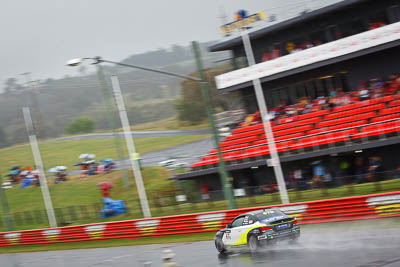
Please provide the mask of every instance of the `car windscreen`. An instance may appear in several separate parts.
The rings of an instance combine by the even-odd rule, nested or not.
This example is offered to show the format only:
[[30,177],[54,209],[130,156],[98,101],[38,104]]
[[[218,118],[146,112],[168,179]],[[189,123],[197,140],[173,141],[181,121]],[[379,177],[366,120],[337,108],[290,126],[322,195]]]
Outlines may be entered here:
[[265,210],[255,215],[259,221],[263,221],[263,220],[279,216],[284,216],[286,215],[282,212],[278,210]]

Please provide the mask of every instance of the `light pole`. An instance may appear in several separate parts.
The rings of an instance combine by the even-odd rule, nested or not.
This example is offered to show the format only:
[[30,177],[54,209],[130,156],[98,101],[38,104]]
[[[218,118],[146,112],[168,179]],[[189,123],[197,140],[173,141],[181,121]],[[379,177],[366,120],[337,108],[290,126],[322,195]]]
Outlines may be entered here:
[[8,202],[7,197],[5,191],[3,187],[2,176],[1,171],[0,174],[0,202],[1,202],[3,218],[5,226],[7,231],[12,231],[14,230],[14,226],[13,221],[11,217]]
[[[270,151],[271,159],[271,164],[273,167],[279,190],[281,200],[283,204],[289,203],[289,199],[283,174],[280,162],[278,153],[277,152],[274,138],[271,125],[268,116],[268,112],[262,87],[259,79],[255,79],[252,81],[254,87],[259,108],[261,112],[261,116],[263,124],[267,139],[268,146]],[[255,61],[254,56],[252,49],[250,40],[246,29],[244,28],[241,33],[242,40],[244,45],[245,51],[249,66],[255,65]]]
[[39,178],[40,186],[47,214],[50,227],[57,227],[57,224],[55,216],[52,202],[48,187],[46,178],[44,173],[43,164],[41,156],[35,133],[33,127],[30,111],[28,107],[24,107],[23,112],[25,123],[32,151],[34,157],[35,165],[39,172]]
[[125,106],[120,87],[119,81],[117,76],[113,75],[111,78],[114,95],[115,100],[119,111],[121,122],[123,129],[126,143],[129,154],[129,161],[133,170],[136,183],[138,188],[143,188],[143,190],[138,190],[139,197],[143,213],[145,217],[151,217],[151,211],[149,207],[146,193],[144,189],[143,180],[140,168],[139,160],[137,156],[133,138],[132,133],[130,130],[130,126]]
[[[107,84],[104,71],[102,67],[97,60],[94,63],[96,66],[97,73],[102,92],[103,99],[106,111],[107,123],[109,128],[111,128],[113,136],[114,145],[116,149],[118,159],[121,164],[124,159],[120,139],[116,132],[117,125],[117,121],[115,117],[115,113],[113,112],[113,108],[111,100],[111,95],[109,90]],[[124,186],[130,186],[129,178],[126,169],[121,168],[123,178]],[[67,66],[72,66],[72,67],[80,65],[84,59],[78,61],[70,60],[67,64]]]
[[37,90],[34,85],[34,81],[33,81],[31,76],[31,72],[27,72],[20,74],[25,77],[26,81],[26,84],[30,100],[30,109],[31,107],[33,113],[36,118],[36,123],[33,123],[34,128],[37,132],[35,133],[37,134],[39,139],[43,139],[46,138],[45,127],[45,126],[41,117],[41,115],[38,102],[37,94],[38,94]]
[[[216,128],[213,116],[212,108],[210,104],[209,91],[208,84],[204,77],[203,68],[197,42],[193,42],[192,45],[194,50],[197,68],[200,76],[200,78],[190,76],[167,71],[129,64],[106,60],[100,57],[88,58],[80,58],[72,59],[66,63],[69,66],[76,66],[80,64],[85,60],[90,60],[94,61],[94,64],[109,63],[121,66],[153,72],[163,74],[193,81],[198,82],[201,84],[204,101],[207,107],[207,113],[210,125],[212,129],[214,138],[218,152],[219,162],[219,171],[221,183],[223,187],[224,195],[228,203],[230,209],[236,208],[232,192],[231,184],[228,177],[228,174],[225,163],[223,159],[222,154],[219,143],[219,137]],[[145,195],[145,188],[140,188],[137,184],[138,191],[142,189]]]

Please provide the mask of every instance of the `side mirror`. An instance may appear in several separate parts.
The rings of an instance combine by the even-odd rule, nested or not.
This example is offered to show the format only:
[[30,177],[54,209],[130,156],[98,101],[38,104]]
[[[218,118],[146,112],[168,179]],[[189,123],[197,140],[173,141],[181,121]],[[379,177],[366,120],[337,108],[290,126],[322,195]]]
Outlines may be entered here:
[[228,228],[232,228],[232,225],[231,224],[227,224],[226,227],[226,228],[230,229]]

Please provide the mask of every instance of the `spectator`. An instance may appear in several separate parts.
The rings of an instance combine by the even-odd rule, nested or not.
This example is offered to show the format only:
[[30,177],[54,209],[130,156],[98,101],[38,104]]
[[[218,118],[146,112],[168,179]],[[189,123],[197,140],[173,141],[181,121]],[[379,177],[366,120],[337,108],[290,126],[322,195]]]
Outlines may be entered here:
[[364,176],[365,174],[365,170],[363,162],[363,160],[361,157],[357,157],[355,161],[354,167],[355,183],[359,184],[365,182]]
[[382,162],[380,158],[375,156],[373,157],[369,157],[369,161],[368,170],[366,177],[367,180],[371,182],[372,181],[376,181],[381,180],[381,173],[383,170],[382,166]]
[[301,190],[304,179],[303,176],[303,170],[300,168],[296,168],[293,173],[293,176],[295,185],[295,189],[297,190]]
[[324,168],[323,179],[323,183],[325,187],[330,187],[334,185],[334,184],[333,181],[334,183],[333,177],[329,170],[326,168]]
[[329,97],[333,97],[338,93],[334,88],[330,88],[329,91]]
[[323,187],[324,185],[324,181],[325,169],[320,160],[312,163],[313,166],[314,164],[313,170],[312,187],[315,188]]
[[364,87],[361,87],[359,91],[359,99],[360,101],[367,100],[370,98],[370,94],[368,88]]
[[393,178],[400,178],[400,166],[399,164],[395,171],[393,175]]

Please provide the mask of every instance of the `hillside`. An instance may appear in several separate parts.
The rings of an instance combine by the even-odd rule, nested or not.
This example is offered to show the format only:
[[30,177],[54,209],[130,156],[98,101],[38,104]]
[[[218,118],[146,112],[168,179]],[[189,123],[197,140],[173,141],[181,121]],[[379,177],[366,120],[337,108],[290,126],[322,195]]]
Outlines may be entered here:
[[[101,93],[98,80],[91,66],[87,64],[87,69],[82,68],[79,76],[71,77],[65,77],[61,79],[48,79],[37,84],[38,92],[37,99],[39,110],[32,110],[34,117],[40,115],[42,123],[42,132],[45,138],[55,137],[63,135],[65,126],[73,119],[79,117],[88,117],[95,120],[97,130],[107,130],[108,128],[103,106]],[[118,74],[127,106],[128,116],[132,125],[139,123],[155,121],[177,115],[174,108],[175,101],[180,95],[180,88],[182,80],[163,75],[107,65],[105,69],[107,75]],[[0,94],[0,147],[26,142],[27,138],[21,108],[30,104],[29,96],[26,91],[21,90],[22,86],[18,84],[8,90],[12,92]],[[186,74],[195,71],[195,66],[190,46],[185,47],[175,45],[169,50],[162,49],[128,57],[122,62],[164,69],[170,71]],[[209,43],[201,44],[205,66],[214,66],[214,60],[230,57],[227,53],[209,53],[205,51]],[[86,71],[90,68],[91,72]]]

